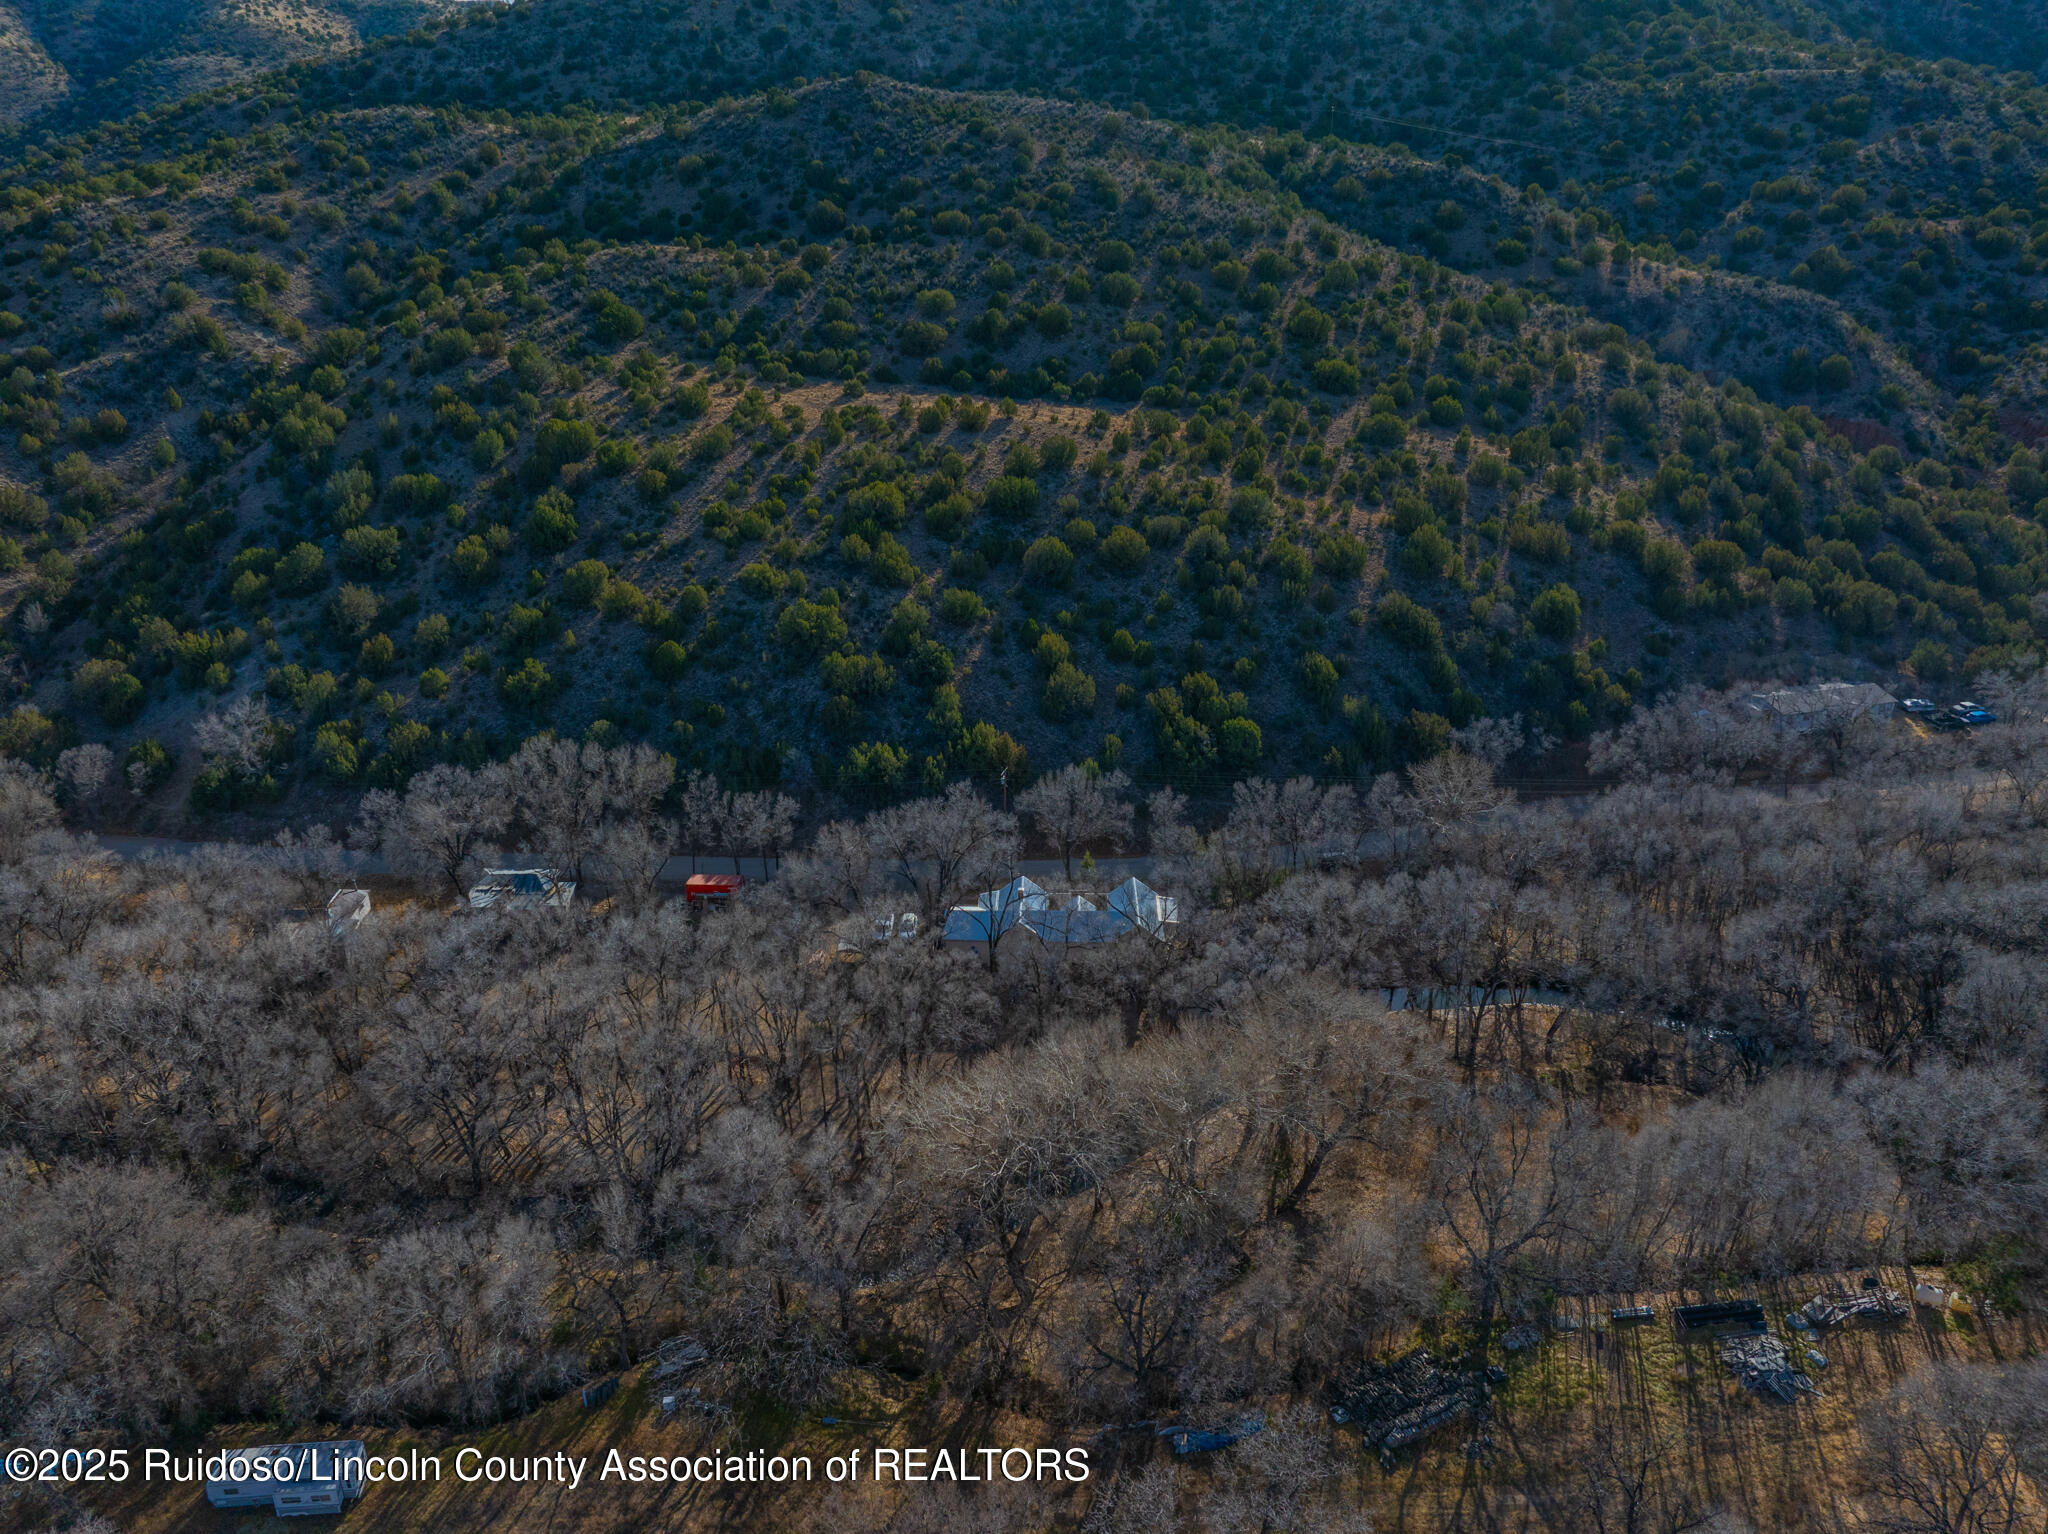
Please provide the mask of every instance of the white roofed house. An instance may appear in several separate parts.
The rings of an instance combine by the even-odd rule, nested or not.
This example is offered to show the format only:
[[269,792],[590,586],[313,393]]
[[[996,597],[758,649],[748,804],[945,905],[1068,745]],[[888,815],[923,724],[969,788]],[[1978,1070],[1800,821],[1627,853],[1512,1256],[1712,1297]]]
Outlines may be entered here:
[[1161,940],[1171,935],[1179,920],[1179,903],[1177,898],[1158,894],[1133,875],[1109,895],[1107,903],[1110,910],[1119,914],[1134,928]]
[[1004,938],[1019,926],[1027,914],[1049,910],[1050,900],[1043,888],[1027,877],[1021,875],[996,888],[982,893],[973,905],[954,907],[948,911],[941,938],[943,946],[983,949],[987,952],[991,970],[995,967],[997,949]]
[[499,910],[570,906],[577,886],[575,882],[559,880],[552,868],[488,869],[468,893],[468,905],[471,910]]
[[987,951],[992,969],[1000,943],[1013,932],[1022,931],[1049,947],[1063,949],[1107,944],[1137,933],[1164,940],[1178,923],[1178,900],[1155,893],[1134,876],[1112,893],[1102,906],[1079,894],[1062,907],[1029,877],[1019,876],[1001,887],[981,893],[974,905],[953,907],[948,913],[942,939],[944,946]]
[[339,937],[361,924],[371,911],[371,897],[367,891],[354,887],[337,890],[327,903],[326,914],[331,935]]

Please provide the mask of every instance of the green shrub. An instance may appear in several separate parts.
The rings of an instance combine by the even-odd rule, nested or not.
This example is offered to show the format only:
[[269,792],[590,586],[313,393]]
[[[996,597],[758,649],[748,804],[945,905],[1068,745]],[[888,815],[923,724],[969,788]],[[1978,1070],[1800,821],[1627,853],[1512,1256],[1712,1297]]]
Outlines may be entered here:
[[[132,783],[139,777],[144,791],[150,791],[160,786],[172,776],[175,770],[175,761],[168,749],[152,736],[128,747],[124,757],[124,766]],[[138,767],[142,769],[139,774],[133,770]]]
[[[1363,383],[1361,372],[1355,364],[1341,357],[1324,357],[1315,362],[1311,371],[1311,382],[1318,391],[1348,397],[1356,394]],[[1395,417],[1385,417],[1393,422],[1400,433],[1401,439],[1405,439],[1405,428]]]
[[638,312],[609,290],[599,289],[590,296],[589,303],[593,313],[593,330],[601,341],[615,346],[638,337],[644,331],[645,321]]
[[1136,529],[1128,526],[1119,526],[1111,531],[1098,547],[1097,556],[1104,567],[1119,575],[1129,575],[1141,567],[1149,555],[1149,548],[1145,539]]
[[864,486],[856,490],[848,497],[847,517],[850,524],[866,524],[874,528],[889,530],[901,529],[906,519],[906,507],[902,491],[894,484],[883,482]]
[[1403,570],[1413,577],[1434,579],[1442,576],[1456,555],[1456,548],[1434,523],[1421,526],[1405,540],[1401,556]]
[[1916,643],[1908,659],[1907,666],[1917,678],[1932,681],[1945,680],[1950,674],[1952,663],[1951,651],[1947,644],[1937,639],[1927,638]]
[[40,530],[48,521],[48,506],[46,501],[34,494],[25,486],[0,479],[0,524],[30,532]]
[[1435,615],[1400,592],[1390,592],[1380,600],[1375,609],[1375,619],[1383,631],[1397,643],[1410,650],[1426,653],[1440,649],[1442,644],[1441,623]]
[[1630,436],[1641,437],[1646,435],[1656,420],[1655,408],[1644,394],[1632,388],[1623,388],[1611,395],[1607,402],[1610,415]]
[[854,653],[827,654],[820,662],[819,675],[827,693],[847,696],[862,701],[874,701],[894,687],[895,671],[879,656]]
[[1328,534],[1318,540],[1314,554],[1315,569],[1333,579],[1352,579],[1361,575],[1368,561],[1369,550],[1361,540],[1348,534]]
[[938,614],[947,622],[963,626],[979,622],[987,615],[987,606],[977,592],[961,588],[950,588],[941,593],[938,603]]
[[751,595],[763,599],[772,599],[781,595],[787,583],[784,574],[766,561],[755,560],[740,568],[735,574],[735,581]]
[[835,648],[847,640],[847,626],[837,607],[798,599],[783,610],[777,617],[775,631],[777,642],[785,651],[797,656],[808,657]]
[[1066,543],[1058,537],[1041,537],[1032,543],[1025,553],[1023,564],[1025,574],[1033,580],[1054,586],[1063,585],[1069,577],[1074,563],[1074,555]]
[[371,577],[388,575],[396,570],[402,545],[401,536],[396,528],[386,527],[357,526],[348,529],[341,538],[340,564],[351,573]]
[[974,506],[968,496],[959,491],[953,491],[928,506],[924,513],[926,529],[934,537],[947,541],[957,538],[971,520]]
[[912,647],[905,671],[911,682],[920,687],[935,688],[950,682],[955,671],[955,659],[952,652],[946,645],[930,639],[920,639]]
[[1772,600],[1774,605],[1789,616],[1799,616],[1812,610],[1816,600],[1812,587],[1803,579],[1788,577],[1777,580],[1772,587]]
[[1221,722],[1215,732],[1216,752],[1220,765],[1227,771],[1241,773],[1257,768],[1263,753],[1262,731],[1252,719],[1234,716]]
[[571,546],[578,537],[578,526],[569,497],[558,489],[550,489],[539,497],[525,524],[524,537],[527,544],[534,552],[544,555],[558,552]]
[[1063,661],[1054,667],[1046,683],[1041,702],[1041,709],[1047,719],[1058,722],[1094,712],[1096,697],[1096,685],[1093,679],[1070,662]]
[[1684,546],[1673,541],[1662,539],[1650,539],[1643,544],[1641,565],[1645,575],[1654,586],[1665,587],[1677,586],[1684,581],[1689,559]]
[[538,659],[529,656],[516,668],[508,670],[500,681],[499,688],[501,695],[510,706],[522,708],[534,708],[545,702],[553,693],[556,684],[547,669]]
[[1334,697],[1341,678],[1333,662],[1320,652],[1310,652],[1302,658],[1298,668],[1298,682],[1304,694],[1319,705],[1327,705]]
[[1096,285],[1096,296],[1104,303],[1119,308],[1128,309],[1137,303],[1143,292],[1142,286],[1136,278],[1124,272],[1112,272],[1103,276]]
[[1739,545],[1724,540],[1708,539],[1694,545],[1691,552],[1693,567],[1702,580],[1729,583],[1746,565],[1746,556]]
[[712,462],[722,458],[732,450],[736,439],[732,430],[727,424],[720,423],[705,430],[692,439],[690,446],[690,457],[700,463]]
[[673,682],[681,678],[689,666],[689,652],[674,640],[664,640],[652,650],[648,658],[649,668],[656,677],[665,682]]
[[71,683],[74,693],[89,703],[107,724],[117,727],[132,722],[140,713],[144,700],[144,685],[121,662],[105,658],[86,661],[74,672]]
[[1540,633],[1561,643],[1577,635],[1581,620],[1581,603],[1577,593],[1569,584],[1557,583],[1539,594],[1530,604],[1529,616],[1532,626]]
[[1004,475],[991,482],[984,496],[984,506],[990,514],[1007,522],[1021,521],[1035,513],[1039,500],[1038,486],[1033,479],[1015,475]]
[[1517,522],[1509,529],[1509,548],[1522,557],[1553,563],[1562,563],[1571,556],[1571,542],[1568,530],[1562,524],[1550,522]]
[[480,584],[490,578],[495,569],[495,558],[490,548],[482,537],[471,535],[458,542],[451,554],[451,563],[460,577],[471,584]]
[[565,596],[579,606],[594,607],[610,579],[609,567],[599,560],[587,559],[572,564],[562,574],[562,585]]
[[868,742],[855,745],[849,749],[843,776],[851,786],[873,789],[892,789],[902,784],[909,765],[909,756],[905,750],[885,742]]
[[530,472],[543,482],[568,465],[588,459],[597,450],[597,435],[594,427],[585,420],[555,418],[544,422],[536,433],[532,454],[528,462]]

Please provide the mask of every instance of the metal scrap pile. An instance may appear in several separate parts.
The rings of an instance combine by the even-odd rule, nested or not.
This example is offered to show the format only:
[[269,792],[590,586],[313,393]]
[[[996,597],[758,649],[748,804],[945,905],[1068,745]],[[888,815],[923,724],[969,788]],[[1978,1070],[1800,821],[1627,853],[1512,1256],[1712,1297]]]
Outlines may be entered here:
[[695,1338],[685,1335],[670,1338],[659,1344],[651,1357],[653,1365],[649,1372],[649,1378],[657,1383],[681,1378],[707,1363],[710,1357],[707,1347]]
[[1768,1393],[1789,1404],[1802,1392],[1820,1395],[1818,1387],[1805,1375],[1793,1370],[1784,1342],[1774,1335],[1746,1335],[1724,1338],[1719,1345],[1719,1356],[1744,1387],[1759,1394]]
[[1798,1313],[1815,1327],[1833,1327],[1859,1316],[1875,1319],[1899,1319],[1909,1314],[1910,1308],[1897,1290],[1866,1290],[1859,1294],[1816,1295]]
[[1366,1446],[1391,1451],[1415,1442],[1446,1423],[1468,1412],[1479,1403],[1484,1387],[1439,1366],[1427,1349],[1418,1348],[1390,1363],[1370,1370],[1333,1411],[1333,1419],[1357,1423]]

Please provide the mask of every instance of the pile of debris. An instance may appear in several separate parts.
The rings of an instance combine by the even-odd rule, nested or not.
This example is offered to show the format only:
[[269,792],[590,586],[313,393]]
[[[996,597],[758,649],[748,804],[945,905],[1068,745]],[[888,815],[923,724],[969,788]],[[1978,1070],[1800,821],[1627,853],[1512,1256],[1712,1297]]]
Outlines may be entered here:
[[1762,1304],[1754,1300],[1725,1300],[1678,1306],[1675,1313],[1675,1322],[1681,1333],[1722,1332],[1760,1334],[1767,1330],[1767,1320]]
[[1835,1294],[1814,1296],[1797,1314],[1816,1329],[1837,1326],[1857,1317],[1876,1319],[1902,1319],[1910,1313],[1910,1308],[1901,1294],[1894,1290],[1882,1289],[1853,1294]]
[[1388,1364],[1371,1369],[1332,1412],[1333,1421],[1357,1423],[1366,1446],[1389,1451],[1405,1447],[1482,1404],[1486,1386],[1440,1366],[1427,1349],[1418,1348]]
[[1819,1396],[1819,1388],[1805,1375],[1793,1369],[1784,1342],[1775,1335],[1732,1335],[1719,1343],[1719,1357],[1744,1387],[1759,1394],[1771,1394],[1789,1405],[1801,1391]]
[[1267,1426],[1264,1412],[1246,1415],[1228,1426],[1202,1430],[1178,1424],[1156,1429],[1155,1437],[1169,1440],[1177,1455],[1208,1452],[1224,1448],[1262,1431]]
[[662,1341],[647,1361],[652,1364],[647,1374],[651,1382],[659,1383],[677,1379],[705,1365],[710,1359],[709,1349],[702,1342],[688,1335],[680,1335]]
[[705,1395],[701,1387],[681,1384],[685,1377],[703,1368],[712,1361],[706,1345],[692,1336],[682,1335],[664,1340],[648,1358],[647,1380],[652,1384],[669,1387],[658,1395],[660,1420],[666,1423],[688,1411],[730,1423],[733,1407]]

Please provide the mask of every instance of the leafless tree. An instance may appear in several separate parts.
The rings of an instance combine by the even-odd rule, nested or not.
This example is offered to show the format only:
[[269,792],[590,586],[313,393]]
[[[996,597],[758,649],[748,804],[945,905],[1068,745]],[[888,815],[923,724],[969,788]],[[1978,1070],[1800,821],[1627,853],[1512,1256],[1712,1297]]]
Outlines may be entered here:
[[659,877],[677,841],[678,830],[675,822],[662,818],[646,820],[636,819],[611,822],[600,829],[594,848],[597,864],[608,890],[630,911],[644,910],[657,898]]
[[1280,785],[1264,779],[1235,784],[1232,808],[1224,836],[1238,858],[1259,869],[1278,868],[1291,872],[1313,865],[1326,850],[1348,846],[1355,833],[1357,814],[1355,795],[1347,784],[1321,789],[1308,777],[1298,777]]
[[1035,831],[1057,849],[1067,879],[1072,880],[1074,852],[1090,842],[1105,841],[1119,847],[1130,832],[1133,811],[1124,797],[1129,788],[1129,777],[1119,770],[1105,774],[1075,764],[1043,777],[1017,796],[1017,810],[1030,820]]
[[65,788],[70,804],[81,806],[95,800],[112,778],[114,760],[112,751],[103,744],[89,743],[65,750],[58,756],[56,775]]
[[722,790],[715,776],[697,770],[685,782],[681,796],[681,828],[690,847],[724,847],[734,861],[734,872],[740,872],[742,852],[752,849],[764,859],[788,843],[800,809],[793,799],[772,789],[740,794]]
[[41,777],[24,762],[0,758],[0,867],[20,863],[38,839],[58,827],[59,817],[56,805]]
[[573,877],[581,879],[583,860],[592,853],[607,822],[646,820],[674,781],[674,762],[642,743],[607,748],[595,742],[577,744],[544,734],[526,740],[508,764],[513,794],[520,818],[539,836],[548,854]]
[[1556,739],[1543,731],[1527,727],[1520,713],[1505,717],[1485,717],[1452,732],[1452,742],[1459,751],[1484,761],[1497,775],[1510,759],[1526,753],[1539,756],[1555,747]]
[[1554,1237],[1566,1220],[1576,1190],[1570,1130],[1553,1122],[1541,1099],[1525,1089],[1511,1086],[1495,1088],[1442,1088],[1431,1102],[1432,1155],[1426,1179],[1432,1207],[1450,1239],[1471,1306],[1472,1338],[1467,1364],[1475,1377],[1483,1372],[1494,1323],[1509,1298],[1519,1259],[1533,1247]]
[[2031,1526],[2026,1480],[2013,1430],[2023,1418],[2022,1390],[2039,1386],[2039,1371],[1997,1370],[1954,1363],[1935,1363],[1907,1378],[1863,1414],[1867,1467],[1876,1495],[1871,1524],[1889,1534],[2012,1534]]
[[1594,737],[1589,760],[1590,771],[1634,782],[1681,782],[1729,784],[1773,749],[1771,725],[1758,713],[1724,695],[1696,687],[1679,689],[1651,708],[1637,710],[1620,727]]
[[457,900],[463,897],[480,856],[509,822],[513,808],[512,777],[504,767],[493,765],[474,770],[451,764],[438,764],[414,776],[402,796],[387,790],[371,790],[362,803],[355,839],[361,845],[376,847],[397,872],[433,872],[446,879]]
[[995,809],[971,784],[955,783],[939,798],[915,801],[876,812],[864,823],[879,864],[885,866],[900,886],[913,892],[920,920],[929,930],[939,921],[949,898],[992,886],[1008,878],[1017,855],[1016,817]]
[[268,744],[269,720],[267,705],[261,697],[248,693],[222,708],[205,714],[195,723],[193,739],[203,758],[210,763],[224,763],[244,773],[256,773],[262,769]]
[[1608,1423],[1589,1435],[1588,1442],[1565,1464],[1544,1466],[1547,1473],[1526,1482],[1528,1494],[1545,1526],[1559,1534],[1681,1534],[1708,1526],[1711,1515],[1672,1474],[1680,1465],[1681,1442],[1670,1429]]
[[1474,817],[1494,812],[1514,802],[1513,791],[1499,787],[1494,780],[1494,769],[1483,760],[1458,751],[1448,751],[1409,768],[1410,786],[1423,822],[1437,833]]

